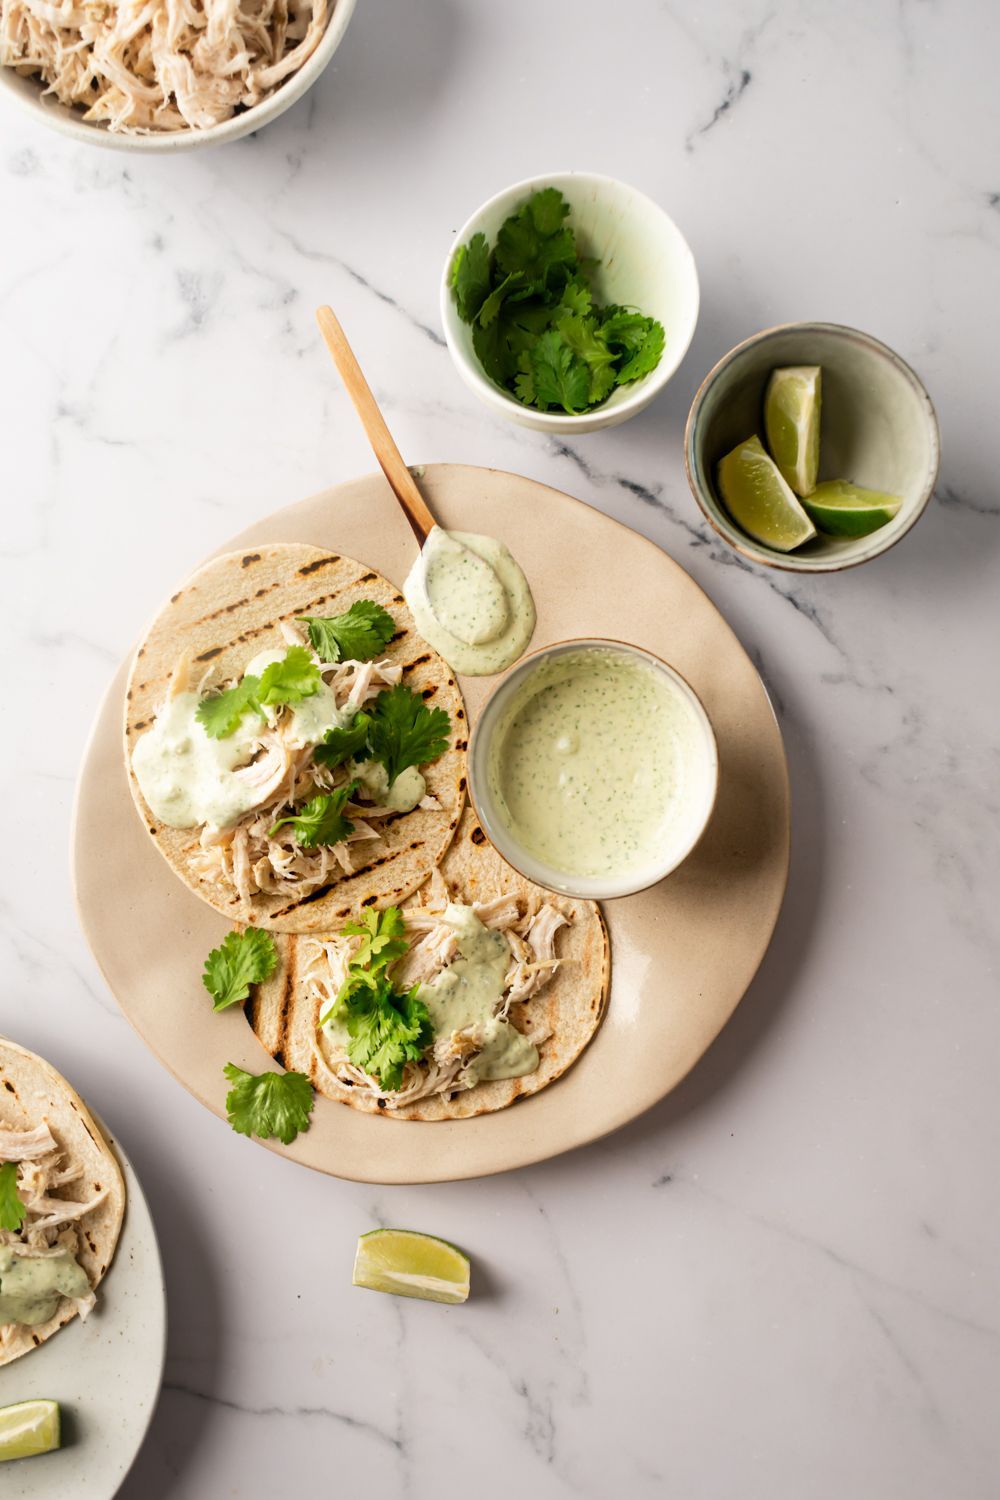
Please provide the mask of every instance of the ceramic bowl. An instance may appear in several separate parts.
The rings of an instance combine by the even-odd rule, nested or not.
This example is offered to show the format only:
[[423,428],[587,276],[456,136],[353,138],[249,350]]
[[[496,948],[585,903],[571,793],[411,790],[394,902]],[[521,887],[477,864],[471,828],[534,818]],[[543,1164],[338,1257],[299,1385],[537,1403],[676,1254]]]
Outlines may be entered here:
[[36,77],[23,77],[10,67],[0,65],[0,90],[22,107],[37,121],[81,142],[133,153],[174,153],[233,141],[260,129],[282,114],[304,95],[324,70],[339,46],[354,11],[356,0],[336,0],[325,31],[315,50],[300,69],[289,77],[271,96],[249,109],[211,127],[150,135],[113,133],[102,124],[85,121],[82,113],[43,95],[43,86]]
[[[461,379],[495,412],[531,429],[568,436],[615,426],[644,409],[665,386],[684,358],[694,333],[699,310],[699,285],[693,256],[680,230],[660,207],[641,192],[607,176],[581,172],[553,172],[517,182],[483,204],[458,231],[446,261],[441,282],[441,315],[448,347]],[[522,405],[487,377],[472,346],[472,328],[459,318],[449,282],[456,250],[481,231],[492,247],[501,224],[534,192],[549,185],[558,188],[570,205],[570,223],[583,254],[599,258],[601,264],[592,277],[597,301],[632,305],[661,322],[667,339],[658,367],[639,382],[615,389],[609,399],[595,410],[577,415],[546,413]]]
[[[664,661],[644,649],[614,640],[592,638],[565,641],[528,655],[496,686],[483,706],[471,734],[468,755],[469,792],[481,825],[498,853],[527,879],[564,895],[597,900],[630,895],[656,884],[679,866],[696,847],[710,819],[717,795],[719,760],[714,730],[702,703],[687,681]],[[489,762],[494,736],[503,723],[505,713],[532,675],[548,661],[564,655],[593,650],[608,651],[640,660],[660,675],[672,693],[684,703],[696,728],[696,746],[682,767],[686,798],[669,836],[655,861],[616,877],[571,875],[538,859],[524,847],[512,831],[490,785]]]
[[[917,522],[933,492],[939,466],[939,432],[933,405],[917,375],[896,353],[870,335],[842,325],[810,322],[785,325],[763,331],[735,347],[706,375],[689,412],[685,435],[685,464],[692,493],[711,524],[733,548],[754,562],[798,572],[835,571],[863,563],[891,548]],[[791,365],[819,365],[822,369],[820,481],[837,478],[902,497],[902,506],[891,522],[862,538],[818,537],[788,555],[749,538],[730,517],[715,486],[719,461],[742,441],[756,433],[763,439],[763,399],[772,369]]]

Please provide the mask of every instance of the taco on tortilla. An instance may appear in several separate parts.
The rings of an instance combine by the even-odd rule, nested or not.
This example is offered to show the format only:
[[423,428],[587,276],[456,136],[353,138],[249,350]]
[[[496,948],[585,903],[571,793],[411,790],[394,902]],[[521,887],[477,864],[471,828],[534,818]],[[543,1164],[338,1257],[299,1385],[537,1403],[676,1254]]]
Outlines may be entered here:
[[462,697],[447,663],[418,636],[403,598],[390,582],[355,560],[301,544],[278,544],[216,558],[198,571],[160,613],[136,654],[126,696],[125,743],[133,799],[158,848],[185,884],[229,918],[288,932],[330,930],[361,909],[382,907],[407,897],[437,864],[455,833],[464,800],[467,728]]
[[85,1319],[96,1302],[96,1289],[112,1261],[125,1211],[125,1186],[117,1161],[100,1129],[75,1091],[47,1062],[4,1038],[0,1038],[0,1366],[33,1350],[78,1314]]
[[610,957],[606,929],[596,903],[553,895],[523,878],[495,854],[470,807],[440,867],[404,906],[366,914],[335,933],[279,937],[280,963],[273,977],[259,986],[246,1011],[259,1041],[285,1068],[306,1074],[320,1093],[356,1108],[408,1120],[451,1120],[497,1110],[552,1083],[576,1060],[598,1028],[607,999]]

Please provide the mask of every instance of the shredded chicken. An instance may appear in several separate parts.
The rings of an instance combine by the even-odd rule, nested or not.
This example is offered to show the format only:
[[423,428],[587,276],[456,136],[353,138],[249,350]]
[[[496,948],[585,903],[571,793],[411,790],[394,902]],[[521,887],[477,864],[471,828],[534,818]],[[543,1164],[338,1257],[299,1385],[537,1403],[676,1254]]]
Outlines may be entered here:
[[[508,1020],[511,1006],[535,997],[553,977],[563,961],[555,955],[556,934],[571,921],[555,898],[523,897],[507,894],[471,906],[483,925],[505,936],[512,957],[495,1017]],[[471,1026],[436,1037],[432,1047],[419,1062],[407,1062],[399,1091],[382,1090],[379,1081],[358,1067],[324,1035],[321,1041],[328,1064],[341,1084],[366,1090],[390,1110],[439,1094],[447,1097],[477,1083],[472,1065],[485,1042],[481,1027]],[[431,982],[455,960],[459,952],[455,930],[442,919],[447,905],[453,898],[439,869],[435,870],[410,904],[403,908],[404,934],[411,947],[390,969],[394,986],[400,990]],[[319,1005],[320,1017],[333,1005],[346,978],[357,939],[345,937],[310,941],[305,979]],[[524,1028],[528,1039],[539,1046],[550,1034],[543,1027]]]
[[[80,1248],[78,1222],[105,1200],[109,1189],[105,1188],[85,1201],[55,1195],[80,1175],[80,1169],[63,1163],[63,1153],[46,1122],[30,1130],[21,1132],[0,1127],[0,1163],[17,1163],[17,1192],[26,1212],[19,1231],[0,1228],[0,1244],[16,1251],[19,1257],[50,1257],[64,1253],[76,1256]],[[87,1296],[72,1299],[81,1317],[85,1319],[97,1300],[92,1290]],[[0,1350],[14,1335],[17,1324],[0,1324]]]
[[[355,827],[342,843],[307,850],[298,845],[288,825],[270,835],[275,823],[305,801],[343,785],[349,776],[346,765],[332,770],[315,762],[311,746],[292,746],[287,739],[292,715],[278,710],[273,725],[262,728],[252,747],[252,759],[234,773],[254,792],[254,807],[228,829],[203,826],[192,862],[200,878],[232,887],[246,911],[255,895],[263,893],[296,898],[355,868],[351,850],[381,837],[375,822],[398,814],[398,809],[352,800],[345,805],[345,815]],[[391,661],[325,663],[312,656],[339,709],[355,709],[400,681],[402,666]],[[181,661],[172,676],[169,692],[186,691],[191,684],[187,662]],[[283,621],[281,631],[288,645],[306,645],[296,626]],[[434,797],[423,797],[420,807],[441,810]],[[363,849],[358,864],[368,857]]]
[[331,8],[327,0],[0,0],[0,62],[25,75],[39,75],[49,93],[66,105],[82,108],[85,120],[105,123],[112,132],[147,134],[209,128],[264,100],[311,56],[325,30]]

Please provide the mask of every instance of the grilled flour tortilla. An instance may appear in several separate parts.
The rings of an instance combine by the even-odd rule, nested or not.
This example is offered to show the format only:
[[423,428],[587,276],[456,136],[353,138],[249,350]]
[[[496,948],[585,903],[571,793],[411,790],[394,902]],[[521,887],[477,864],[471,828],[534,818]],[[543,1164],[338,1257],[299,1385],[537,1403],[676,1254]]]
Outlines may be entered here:
[[[0,1037],[0,1164],[15,1163],[18,1194],[26,1212],[19,1231],[0,1228],[0,1262],[12,1258],[32,1271],[44,1260],[63,1262],[66,1272],[79,1278],[78,1296],[62,1295],[53,1314],[43,1322],[0,1322],[0,1366],[34,1349],[79,1313],[85,1317],[95,1302],[94,1290],[110,1266],[124,1217],[125,1186],[118,1164],[100,1129],[75,1091],[46,1061]],[[0,1269],[0,1293],[13,1295],[24,1273],[12,1270],[6,1278]],[[70,1257],[86,1276],[75,1272]]]
[[[137,652],[126,694],[125,744],[131,789],[138,811],[161,853],[186,885],[229,919],[288,932],[332,930],[363,907],[381,908],[405,898],[425,880],[452,840],[464,802],[467,725],[461,694],[446,663],[416,633],[408,607],[394,586],[360,562],[303,544],[276,544],[220,557],[203,566],[162,610]],[[276,754],[277,780],[263,803],[227,827],[170,827],[153,813],[143,797],[132,762],[136,744],[150,729],[178,686],[208,694],[241,677],[254,657],[269,650],[277,655],[305,637],[298,616],[334,617],[362,599],[376,602],[391,613],[397,632],[376,660],[340,671],[323,664],[324,681],[342,694],[338,706],[355,690],[354,706],[368,706],[376,694],[397,680],[450,717],[448,749],[421,769],[426,793],[413,811],[347,809],[345,816],[355,823],[354,841],[307,851],[296,848],[286,827],[277,845],[266,843],[266,829],[294,811],[287,803],[290,773],[282,771],[280,747],[266,724],[249,773],[271,786],[270,756]],[[295,805],[329,786],[309,787],[310,754],[295,753],[293,770]],[[279,880],[264,855],[269,847],[289,864]]]
[[[541,1089],[565,1072],[594,1036],[603,1014],[609,988],[610,956],[607,932],[597,903],[552,895],[520,876],[495,853],[469,807],[439,869],[403,908],[408,933],[424,934],[432,944],[446,901],[477,907],[481,921],[499,933],[516,924],[511,960],[517,950],[528,962],[511,991],[510,1023],[537,1047],[538,1066],[521,1076],[500,1078],[464,1087],[447,1058],[434,1065],[435,1077],[420,1077],[425,1064],[408,1071],[403,1089],[412,1102],[397,1103],[339,1057],[318,1023],[338,985],[323,952],[327,936],[289,936],[278,939],[280,962],[273,978],[259,986],[246,1011],[260,1042],[287,1069],[305,1072],[320,1093],[356,1108],[409,1120],[457,1119],[494,1111]],[[411,950],[401,983],[403,988],[423,977],[418,955]],[[559,959],[553,970],[532,962],[541,952]],[[454,1091],[429,1091],[453,1081]],[[532,992],[522,1001],[515,997],[526,988]]]

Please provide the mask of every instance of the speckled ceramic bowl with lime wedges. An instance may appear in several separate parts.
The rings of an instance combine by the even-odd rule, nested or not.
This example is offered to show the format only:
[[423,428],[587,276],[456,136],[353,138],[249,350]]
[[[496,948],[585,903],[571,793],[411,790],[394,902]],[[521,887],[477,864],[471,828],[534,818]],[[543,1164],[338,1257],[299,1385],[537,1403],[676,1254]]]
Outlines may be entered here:
[[[913,527],[932,497],[939,466],[939,430],[933,406],[922,383],[909,365],[883,343],[858,330],[835,324],[812,322],[778,326],[757,334],[732,349],[706,376],[689,411],[685,436],[685,462],[691,491],[710,523],[733,548],[752,561],[803,573],[835,571],[863,563],[887,551]],[[890,522],[862,537],[836,537],[820,534],[792,552],[781,552],[747,535],[731,517],[718,491],[718,463],[739,444],[756,434],[764,438],[764,394],[773,370],[789,366],[818,366],[823,370],[819,481],[841,479],[900,498],[901,504]]]

